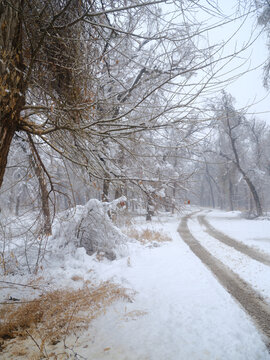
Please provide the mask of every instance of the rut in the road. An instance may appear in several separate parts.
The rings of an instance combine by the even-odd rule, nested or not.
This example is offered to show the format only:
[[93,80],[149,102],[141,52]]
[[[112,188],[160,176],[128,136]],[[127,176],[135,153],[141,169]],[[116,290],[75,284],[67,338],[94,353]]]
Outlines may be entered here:
[[181,236],[181,237],[194,253],[212,272],[217,278],[222,285],[242,306],[245,310],[252,318],[266,337],[266,345],[270,351],[270,309],[255,291],[244,281],[236,274],[228,268],[219,260],[207,251],[193,236],[189,230],[187,224],[188,219],[193,214],[183,217],[178,230]]
[[234,239],[224,234],[216,229],[211,225],[209,223],[205,218],[205,216],[201,215],[197,217],[200,223],[200,224],[205,226],[205,229],[208,234],[223,243],[248,256],[251,258],[264,264],[270,266],[270,257],[257,250],[237,241]]

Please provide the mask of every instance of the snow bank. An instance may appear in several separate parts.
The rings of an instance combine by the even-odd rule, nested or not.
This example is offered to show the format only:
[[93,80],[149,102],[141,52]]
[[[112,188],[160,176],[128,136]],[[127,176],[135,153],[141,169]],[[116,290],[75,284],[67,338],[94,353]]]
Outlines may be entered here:
[[75,252],[76,248],[81,247],[85,248],[87,254],[91,255],[96,252],[103,254],[107,258],[111,260],[127,255],[127,245],[128,237],[121,232],[112,222],[108,215],[108,211],[116,208],[117,204],[124,200],[121,198],[111,203],[103,203],[95,199],[91,199],[85,206],[76,206],[73,210],[68,210],[61,214],[58,218],[53,227],[53,233],[50,239],[49,246],[52,251],[63,249]]

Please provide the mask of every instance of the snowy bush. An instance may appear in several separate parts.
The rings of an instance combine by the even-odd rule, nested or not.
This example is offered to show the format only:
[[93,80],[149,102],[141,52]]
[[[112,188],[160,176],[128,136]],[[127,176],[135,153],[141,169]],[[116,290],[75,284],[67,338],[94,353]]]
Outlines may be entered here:
[[127,255],[127,248],[126,243],[128,239],[112,222],[107,213],[111,210],[115,210],[119,202],[123,201],[123,197],[110,203],[103,203],[95,199],[91,199],[85,206],[77,206],[74,209],[63,212],[53,227],[53,233],[50,242],[50,249],[54,251],[60,248],[71,249],[80,247],[84,247],[88,255],[91,255],[96,252],[105,254],[103,255],[111,260]]

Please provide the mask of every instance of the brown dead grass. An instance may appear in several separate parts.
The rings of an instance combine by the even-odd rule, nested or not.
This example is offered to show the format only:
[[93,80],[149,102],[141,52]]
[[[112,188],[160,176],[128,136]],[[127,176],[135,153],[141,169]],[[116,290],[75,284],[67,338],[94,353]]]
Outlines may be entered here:
[[163,233],[159,231],[155,231],[148,229],[146,229],[142,231],[140,231],[132,227],[130,227],[125,231],[126,235],[137,240],[144,245],[147,244],[155,242],[159,243],[171,241],[173,240],[170,237]]
[[144,316],[148,314],[147,312],[139,310],[132,310],[134,311],[126,312],[124,315],[124,316],[123,320],[127,321],[134,320],[138,320],[139,318]]
[[86,286],[79,290],[69,289],[58,290],[46,293],[36,300],[18,304],[5,304],[0,307],[0,338],[2,341],[20,336],[25,337],[29,336],[37,341],[40,346],[41,354],[46,344],[55,344],[68,335],[74,334],[79,330],[87,327],[90,322],[103,312],[115,301],[122,298],[130,300],[126,290],[110,282],[105,282],[97,287],[93,287]]
[[79,281],[83,281],[84,280],[82,276],[76,275],[75,275],[71,277],[72,280],[76,282]]

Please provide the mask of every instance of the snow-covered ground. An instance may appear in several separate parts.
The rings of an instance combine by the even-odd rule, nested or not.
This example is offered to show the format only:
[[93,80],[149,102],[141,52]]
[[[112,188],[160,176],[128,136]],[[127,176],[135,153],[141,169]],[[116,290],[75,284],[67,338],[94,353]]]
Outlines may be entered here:
[[[88,256],[81,247],[73,254],[63,256],[59,261],[48,262],[42,276],[53,286],[74,284],[71,279],[75,275],[80,276],[84,279],[111,280],[125,287],[136,291],[132,303],[119,301],[109,308],[105,313],[92,322],[88,330],[83,332],[77,340],[71,336],[67,341],[83,359],[134,360],[253,360],[269,360],[270,356],[259,332],[249,317],[182,240],[177,230],[181,216],[167,217],[163,216],[148,223],[141,219],[134,226],[141,229],[161,230],[172,238],[171,242],[163,243],[159,246],[148,246],[130,242],[127,256],[111,261],[104,259],[98,262],[95,255]],[[254,277],[250,277],[250,281],[270,295],[263,280],[269,273],[261,276],[257,275],[266,271],[255,267],[251,260],[242,259],[240,255],[231,266],[245,268],[240,275],[255,273]],[[203,244],[208,246],[206,237],[196,221],[188,221],[192,232]],[[219,256],[228,264],[229,254],[223,245]],[[256,237],[267,236],[260,231],[256,232],[258,222],[254,220],[252,228]],[[56,354],[62,351],[61,342],[52,349]],[[216,256],[218,252],[211,242],[209,248]],[[4,354],[2,359],[10,359],[9,354]],[[241,226],[241,233],[245,232],[245,227]],[[243,218],[234,221],[244,222]],[[221,224],[219,229],[225,231]]]
[[266,218],[260,218],[252,220],[244,219],[241,215],[241,213],[236,211],[232,212],[227,212],[216,210],[208,213],[207,219],[214,227],[232,237],[245,243],[246,245],[251,246],[266,252],[270,253],[270,220]]
[[[189,227],[192,233],[208,251],[221,261],[248,283],[264,298],[266,302],[270,304],[270,267],[259,262],[224,244],[212,237],[201,229],[205,229],[199,223],[196,217],[189,219]],[[226,213],[222,212],[222,216],[224,227],[219,226],[219,230],[223,231],[224,233],[228,234],[227,228],[230,228],[230,223],[238,222],[239,228],[239,238],[242,240],[250,236],[248,232],[247,234],[245,228],[246,219],[239,219],[235,220],[236,213],[228,213],[226,218]],[[254,234],[261,234],[260,222],[255,220],[253,222],[253,228],[252,225],[252,220],[249,220],[249,228],[252,228],[253,233]],[[214,225],[212,218],[220,214],[220,212],[212,211],[211,213],[207,213],[207,219]],[[238,239],[236,230],[234,233],[234,238]]]

